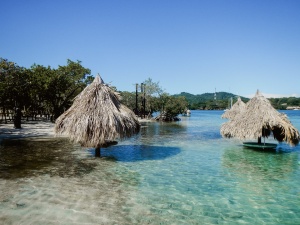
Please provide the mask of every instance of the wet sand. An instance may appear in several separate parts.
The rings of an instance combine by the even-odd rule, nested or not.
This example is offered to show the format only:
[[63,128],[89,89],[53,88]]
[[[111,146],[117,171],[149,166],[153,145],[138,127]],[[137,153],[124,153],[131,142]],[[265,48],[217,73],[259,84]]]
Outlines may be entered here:
[[60,224],[68,225],[95,224],[102,224],[106,225],[121,224],[127,225],[134,224],[137,219],[141,220],[149,212],[136,203],[135,190],[139,180],[136,173],[117,163],[115,159],[95,158],[92,150],[84,148],[70,142],[64,138],[55,138],[53,123],[39,121],[34,123],[22,124],[22,129],[14,129],[12,124],[0,124],[0,153],[1,157],[0,162],[0,224],[12,224],[36,225],[45,224],[49,225]]
[[38,121],[29,121],[31,122],[22,123],[21,125],[22,129],[15,129],[13,123],[1,124],[0,125],[0,139],[21,138],[40,137],[45,136],[49,137],[53,137],[55,136],[54,131],[54,123],[50,122]]
[[[51,122],[39,121],[27,121],[21,124],[22,129],[16,129],[14,128],[14,124],[12,122],[5,124],[0,124],[0,139],[21,138],[42,137],[54,137],[56,136],[54,132],[54,126],[55,124]],[[146,119],[138,118],[140,122],[152,122],[154,121],[150,119]]]

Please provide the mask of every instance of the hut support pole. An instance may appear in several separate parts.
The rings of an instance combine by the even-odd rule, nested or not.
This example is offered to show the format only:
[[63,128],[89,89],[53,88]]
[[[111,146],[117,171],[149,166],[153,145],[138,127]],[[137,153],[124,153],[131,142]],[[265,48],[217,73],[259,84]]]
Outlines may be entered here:
[[135,110],[135,114],[138,115],[138,84],[136,84],[136,98],[135,102],[136,100],[135,105],[136,103]]
[[261,137],[258,137],[258,144],[261,144]]
[[95,150],[95,157],[100,157],[101,155],[100,150],[101,148],[100,147],[96,147]]

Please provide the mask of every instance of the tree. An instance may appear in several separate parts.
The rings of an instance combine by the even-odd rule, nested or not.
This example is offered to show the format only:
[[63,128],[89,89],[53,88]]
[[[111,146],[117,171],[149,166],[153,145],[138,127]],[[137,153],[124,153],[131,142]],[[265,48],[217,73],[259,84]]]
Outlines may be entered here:
[[24,67],[19,67],[16,63],[8,61],[7,59],[0,58],[0,98],[2,110],[6,124],[6,117],[7,113],[11,112],[17,107],[21,108],[28,99],[28,86],[30,83],[28,79],[27,72]]
[[146,108],[145,110],[151,114],[154,112],[155,112],[160,110],[160,106],[157,103],[159,102],[156,100],[162,96],[164,92],[162,88],[161,86],[160,88],[159,82],[155,82],[150,78],[149,78],[142,83],[145,85]]
[[52,109],[52,105],[49,103],[56,97],[51,94],[51,92],[49,95],[49,92],[53,91],[49,89],[49,84],[51,80],[55,75],[55,70],[50,67],[51,66],[46,67],[39,65],[33,64],[30,69],[31,73],[31,82],[33,87],[31,91],[31,97],[33,101],[32,105],[29,107],[28,112],[29,115],[33,113],[35,116],[38,111],[42,114],[48,115],[52,114],[53,110]]
[[290,106],[297,106],[299,104],[299,100],[298,99],[294,97],[290,97],[287,101],[287,104]]
[[15,69],[15,63],[11,62],[10,62],[6,59],[0,58],[0,98],[2,111],[2,115],[4,115],[4,119],[6,124],[7,122],[6,117],[7,113],[7,109],[10,108],[12,103],[10,101],[11,94],[10,93],[10,87],[12,86],[8,86],[10,83],[11,78],[11,74],[10,72]]
[[47,103],[51,106],[51,112],[54,116],[52,119],[54,120],[68,108],[70,107],[75,96],[79,94],[84,88],[88,84],[92,81],[92,76],[90,76],[91,70],[87,69],[82,66],[80,61],[75,62],[68,59],[66,66],[59,66],[59,68],[53,71],[53,75],[52,73],[48,80],[47,78],[46,87],[46,92],[47,94],[46,99]]
[[157,120],[166,121],[174,121],[179,120],[177,116],[180,114],[184,113],[188,106],[188,102],[187,102],[185,97],[181,96],[178,97],[172,96],[166,93],[164,93],[160,96],[159,100],[161,108],[160,113],[160,115],[156,118]]
[[[151,78],[148,78],[148,79],[141,83],[142,84],[137,84],[136,89],[137,87],[137,95],[136,97],[136,92],[128,92],[126,91],[120,92],[121,98],[122,96],[121,102],[131,109],[135,111],[136,114],[140,115],[143,109],[143,105],[142,104],[144,100],[144,96],[145,98],[145,111],[148,115],[148,113],[152,114],[152,113],[160,110],[160,108],[157,103],[157,100],[159,97],[163,92],[162,88],[159,86],[159,82],[153,82]],[[138,104],[136,110],[136,99]]]
[[6,121],[6,116],[7,112],[14,110],[16,107],[21,108],[23,112],[27,117],[36,115],[38,113],[46,112],[53,115],[52,120],[56,118],[66,109],[70,106],[75,96],[82,91],[84,87],[90,83],[93,79],[90,74],[90,70],[82,66],[80,61],[75,61],[67,60],[67,66],[60,66],[56,69],[34,64],[28,69],[23,67],[19,67],[16,63],[8,61],[7,59],[0,58],[0,105]]
[[135,93],[126,91],[122,91],[124,92],[120,92],[121,97],[121,101],[120,102],[125,105],[129,108],[133,110],[134,110],[136,106],[135,105],[135,100],[136,98]]
[[185,97],[180,96],[180,97],[169,96],[166,103],[165,108],[165,112],[171,117],[175,117],[179,115],[177,114],[182,114],[187,109],[188,103],[185,98]]
[[145,91],[146,89],[146,95],[149,96],[158,97],[164,92],[162,88],[161,86],[160,88],[159,82],[153,82],[151,78],[149,78],[142,83],[145,84],[146,88]]

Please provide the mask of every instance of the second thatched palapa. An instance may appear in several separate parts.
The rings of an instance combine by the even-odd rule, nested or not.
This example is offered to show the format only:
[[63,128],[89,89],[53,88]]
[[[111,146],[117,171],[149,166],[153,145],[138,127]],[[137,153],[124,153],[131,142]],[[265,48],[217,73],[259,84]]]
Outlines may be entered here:
[[264,96],[258,91],[257,91],[256,95],[247,103],[245,109],[233,118],[221,126],[221,133],[223,137],[230,138],[234,137],[240,139],[257,139],[259,143],[262,137],[269,137],[272,133],[275,139],[280,142],[286,142],[293,146],[298,144],[300,137],[299,132],[291,123],[288,119],[286,115],[278,112]]
[[241,99],[239,96],[238,99],[236,103],[232,105],[232,107],[224,113],[221,117],[224,118],[231,119],[233,118],[238,114],[245,109],[245,104]]
[[92,83],[85,88],[74,100],[73,104],[70,108],[57,118],[55,125],[55,133],[68,136],[73,141],[80,144],[85,147],[92,147],[96,148],[96,156],[100,155],[100,148],[106,145],[110,141],[117,139],[123,139],[131,136],[139,132],[140,128],[139,122],[134,113],[127,107],[120,103],[118,94],[113,91],[109,86],[105,84],[99,75],[97,75]]

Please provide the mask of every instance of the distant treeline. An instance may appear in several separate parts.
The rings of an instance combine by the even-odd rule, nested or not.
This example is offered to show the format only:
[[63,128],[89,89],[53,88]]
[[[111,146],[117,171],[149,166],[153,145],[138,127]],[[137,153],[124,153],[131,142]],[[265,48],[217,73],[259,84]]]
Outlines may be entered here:
[[[54,121],[62,113],[72,105],[74,99],[85,87],[91,83],[94,78],[89,69],[82,66],[80,61],[72,61],[68,59],[66,65],[60,66],[53,68],[46,66],[34,64],[28,68],[18,66],[16,63],[0,57],[0,123],[11,120],[17,108],[21,109],[24,118],[29,119],[45,118],[49,120]],[[189,93],[183,92],[177,95],[171,95],[165,92],[158,82],[153,82],[150,77],[141,84],[136,86],[136,91],[120,91],[121,102],[134,111],[138,115],[150,115],[154,112],[161,112],[171,117],[175,117],[179,114],[184,113],[187,109],[218,110],[226,109],[230,107],[231,97],[234,104],[237,99],[236,95],[227,92],[207,93],[195,95]],[[291,97],[287,98],[273,98],[269,99],[276,109],[285,109],[292,106],[300,106],[300,98]],[[245,102],[250,100],[241,96],[241,99]],[[118,91],[116,87],[111,87],[114,91]]]
[[[189,108],[191,109],[212,110],[225,109],[230,107],[231,101],[231,97],[232,99],[233,105],[237,100],[238,96],[234,94],[225,92],[207,93],[194,95],[186,92],[182,92],[179,94],[173,96],[184,96],[189,104]],[[289,98],[283,97],[285,98],[269,98],[270,101],[274,108],[283,110],[287,108],[287,107],[296,106],[300,106],[300,98],[292,97],[287,97]],[[247,98],[240,96],[243,102],[248,102],[250,98]]]
[[[31,120],[50,120],[54,122],[56,118],[72,105],[74,98],[88,85],[93,81],[94,77],[91,73],[91,70],[82,66],[80,61],[72,61],[68,59],[66,65],[60,66],[53,68],[46,66],[34,64],[30,68],[21,67],[16,63],[0,57],[0,123],[6,123],[13,120],[16,112],[21,110],[22,115],[22,119]],[[170,118],[174,117],[186,111],[188,104],[184,97],[175,97],[165,93],[159,85],[159,82],[153,82],[150,78],[141,84],[136,86],[136,91],[130,92],[125,91],[119,92],[121,102],[131,109],[138,115],[142,117],[151,116],[153,112],[161,111]],[[114,91],[118,91],[116,87],[110,86]]]

